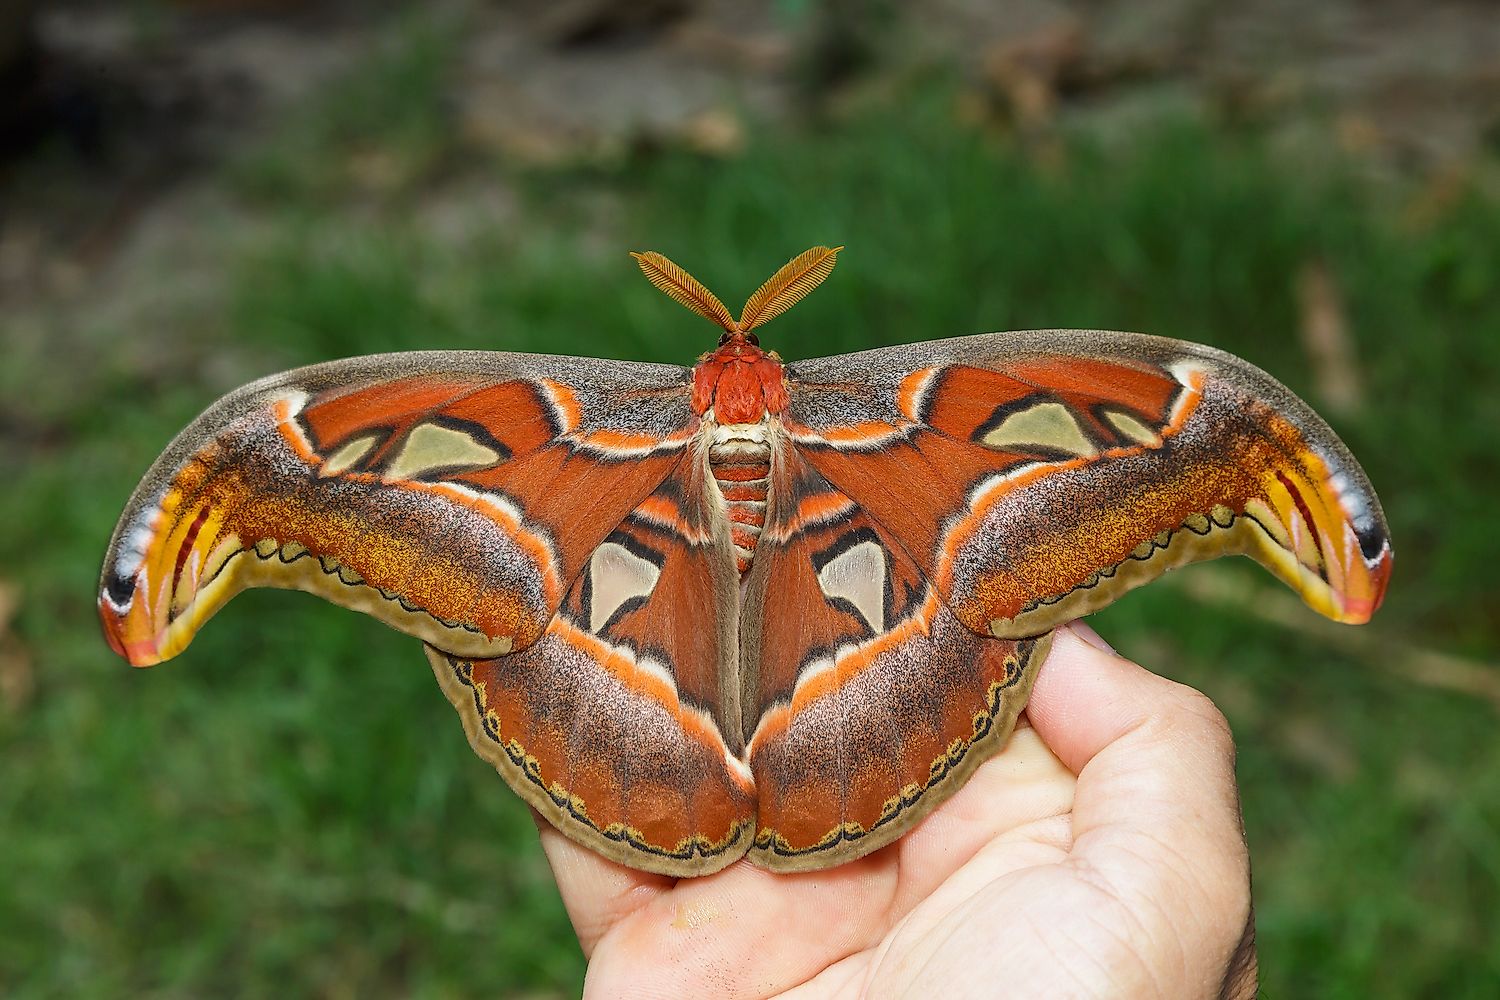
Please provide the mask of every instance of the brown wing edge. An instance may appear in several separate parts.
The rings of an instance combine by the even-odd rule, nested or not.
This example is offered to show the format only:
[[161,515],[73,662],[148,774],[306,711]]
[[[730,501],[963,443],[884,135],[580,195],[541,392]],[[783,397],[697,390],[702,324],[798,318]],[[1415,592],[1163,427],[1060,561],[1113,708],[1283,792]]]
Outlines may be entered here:
[[423,647],[441,690],[460,716],[471,749],[479,757],[492,765],[509,786],[553,827],[579,845],[611,861],[638,870],[678,878],[710,875],[737,861],[750,848],[756,827],[750,816],[733,828],[729,837],[719,842],[697,837],[671,850],[649,843],[633,829],[599,829],[562,788],[547,788],[522,746],[516,740],[502,741],[498,730],[492,730],[466,676],[469,661],[452,658],[431,646]]
[[771,831],[759,830],[747,858],[758,866],[779,874],[806,872],[830,868],[864,857],[896,841],[959,791],[978,767],[1004,749],[1025,706],[1041,666],[1049,652],[1053,636],[1051,632],[1018,642],[1023,660],[1013,680],[992,683],[987,698],[989,710],[974,716],[974,735],[932,762],[930,782],[913,795],[906,790],[888,801],[882,818],[866,831],[853,824],[831,831],[820,843],[801,849],[792,849]]

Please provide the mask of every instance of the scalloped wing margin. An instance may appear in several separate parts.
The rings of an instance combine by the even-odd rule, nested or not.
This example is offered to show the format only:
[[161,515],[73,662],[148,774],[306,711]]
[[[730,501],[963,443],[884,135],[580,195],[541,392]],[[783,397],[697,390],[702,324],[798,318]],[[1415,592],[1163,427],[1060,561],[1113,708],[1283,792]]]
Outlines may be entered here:
[[782,441],[772,456],[773,500],[746,585],[747,612],[740,627],[747,755],[758,798],[756,833],[749,860],[774,872],[806,871],[839,865],[890,844],[963,786],[972,771],[1005,745],[1049,646],[1050,635],[1019,640],[990,638],[963,627],[895,537]]
[[474,752],[494,765],[513,789],[566,836],[605,857],[641,870],[679,877],[708,874],[745,855],[754,833],[755,790],[749,769],[742,762],[737,680],[738,575],[727,525],[713,514],[706,460],[695,452],[598,546],[541,638],[528,648],[492,659],[462,659],[428,648],[428,657],[442,689],[460,714]]

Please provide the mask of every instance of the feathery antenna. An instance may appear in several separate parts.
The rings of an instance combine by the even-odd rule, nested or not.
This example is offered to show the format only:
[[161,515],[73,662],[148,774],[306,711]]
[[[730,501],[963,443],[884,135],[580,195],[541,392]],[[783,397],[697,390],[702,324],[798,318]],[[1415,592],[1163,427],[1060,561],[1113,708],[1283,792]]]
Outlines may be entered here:
[[739,321],[735,322],[720,300],[687,272],[658,252],[631,253],[648,279],[660,290],[694,312],[713,321],[731,333],[744,334],[781,314],[802,299],[829,276],[843,247],[816,246],[789,260],[750,297],[742,311]]
[[784,265],[753,294],[742,311],[738,327],[743,333],[780,315],[803,298],[829,276],[843,247],[816,246],[795,257]]
[[652,251],[643,253],[631,253],[648,279],[660,290],[694,312],[717,323],[727,331],[733,332],[736,328],[729,311],[716,296],[683,269],[659,253]]

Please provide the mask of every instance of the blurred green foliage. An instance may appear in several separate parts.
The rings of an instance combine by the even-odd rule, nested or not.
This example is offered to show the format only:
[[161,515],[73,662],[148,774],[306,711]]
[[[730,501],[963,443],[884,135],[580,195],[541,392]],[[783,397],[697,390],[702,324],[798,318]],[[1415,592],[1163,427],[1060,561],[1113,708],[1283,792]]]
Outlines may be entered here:
[[395,184],[426,176],[451,148],[448,100],[453,80],[457,22],[409,11],[375,41],[374,51],[282,125],[276,141],[243,156],[232,167],[231,178],[242,191],[267,203],[288,203],[294,195],[313,203],[336,197],[350,185],[349,171],[367,157],[374,158],[381,178]]
[[[522,170],[464,148],[443,123],[443,36],[424,27],[290,125],[280,141],[226,170],[224,184],[258,219],[262,235],[236,253],[220,321],[143,364],[135,330],[81,330],[88,356],[52,359],[72,385],[51,443],[28,450],[0,500],[0,564],[23,597],[15,632],[38,673],[35,698],[0,712],[0,987],[8,996],[448,995],[576,993],[583,964],[522,805],[471,752],[412,640],[300,595],[257,592],[238,599],[179,660],[146,673],[124,670],[99,640],[91,606],[95,575],[110,528],[136,477],[191,414],[236,381],[330,357],[397,349],[473,347],[690,362],[714,333],[642,282],[625,250],[661,249],[735,304],[781,261],[815,242],[849,245],[831,282],[763,334],[789,359],[994,329],[1068,326],[1138,329],[1213,343],[1256,362],[1320,405],[1298,326],[1297,275],[1318,261],[1340,287],[1364,385],[1364,406],[1335,422],[1383,495],[1399,553],[1392,594],[1374,626],[1388,655],[1378,661],[1328,632],[1286,632],[1162,582],[1094,619],[1121,650],[1216,697],[1235,726],[1253,858],[1265,997],[1488,997],[1500,975],[1500,750],[1493,702],[1433,685],[1408,654],[1428,649],[1494,663],[1500,651],[1493,431],[1500,416],[1500,204],[1471,191],[1422,212],[1419,192],[1361,181],[1344,165],[1280,165],[1256,135],[1167,125],[1119,149],[1068,137],[1041,151],[957,124],[950,91],[934,86],[814,129],[760,133],[745,155],[723,161],[661,147],[547,171]],[[458,233],[434,223],[434,174],[460,163],[457,191],[516,193],[493,224]],[[357,182],[369,156],[397,164],[377,199]],[[1262,585],[1254,568],[1186,570]]]

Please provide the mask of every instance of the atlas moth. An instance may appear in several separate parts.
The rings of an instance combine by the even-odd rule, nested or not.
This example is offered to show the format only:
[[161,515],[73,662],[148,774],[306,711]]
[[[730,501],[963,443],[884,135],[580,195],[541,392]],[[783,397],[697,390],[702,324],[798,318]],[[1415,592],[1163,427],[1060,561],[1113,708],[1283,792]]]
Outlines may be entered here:
[[815,247],[789,261],[752,296],[737,319],[699,282],[657,252],[633,255],[654,285],[724,331],[693,367],[514,353],[425,351],[335,360],[258,380],[216,401],[166,448],[128,502],[107,552],[97,603],[110,646],[140,667],[178,655],[205,621],[237,592],[255,585],[309,590],[418,638],[473,747],[539,813],[576,842],[629,867],[678,876],[709,874],[744,856],[775,872],[832,867],[892,842],[940,804],[1007,741],[1056,629],[1180,564],[1235,552],[1252,556],[1330,619],[1359,624],[1381,603],[1393,557],[1380,503],[1354,458],[1321,418],[1273,378],[1238,358],[1205,346],[1123,332],[1060,330],[991,333],[788,363],[760,346],[756,332],[827,278],[841,248]]

